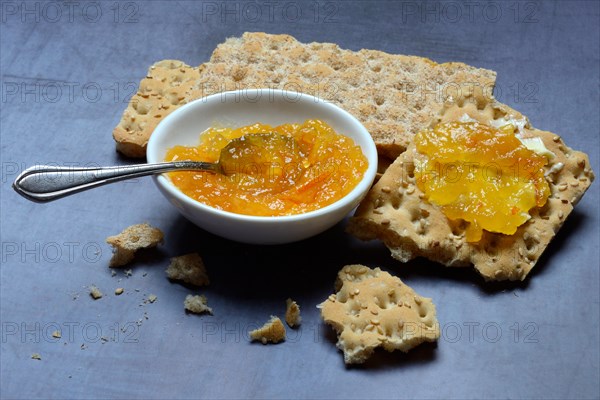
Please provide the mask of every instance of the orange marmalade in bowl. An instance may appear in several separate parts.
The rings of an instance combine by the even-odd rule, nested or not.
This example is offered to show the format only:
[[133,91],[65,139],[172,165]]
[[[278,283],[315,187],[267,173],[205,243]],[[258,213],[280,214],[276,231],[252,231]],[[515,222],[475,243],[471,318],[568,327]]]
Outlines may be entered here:
[[[267,133],[275,133],[295,140],[273,140],[268,143],[268,150],[259,146],[229,149],[228,162],[224,174],[218,174],[195,171],[172,172],[168,174],[172,183],[188,196],[211,207],[235,213],[257,216],[281,216],[299,214],[319,209],[331,204],[348,194],[361,180],[368,166],[368,162],[361,149],[351,138],[339,134],[323,121],[313,119],[300,124],[286,124],[274,127],[259,123],[238,128],[212,127],[201,134],[199,145],[194,147],[176,146],[168,150],[165,161],[189,160],[195,161],[218,162],[221,151],[234,139],[249,135],[263,135]],[[231,159],[239,161],[231,166]]]
[[433,129],[424,130],[414,137],[418,153],[415,158],[415,176],[417,185],[429,202],[438,205],[447,217],[452,220],[461,219],[469,223],[466,232],[466,241],[475,242],[480,241],[483,230],[511,235],[530,218],[529,211],[535,207],[542,207],[551,193],[544,175],[544,166],[547,162],[546,158],[527,148],[515,133],[515,127],[510,124],[497,128],[475,122],[449,122],[437,124]]

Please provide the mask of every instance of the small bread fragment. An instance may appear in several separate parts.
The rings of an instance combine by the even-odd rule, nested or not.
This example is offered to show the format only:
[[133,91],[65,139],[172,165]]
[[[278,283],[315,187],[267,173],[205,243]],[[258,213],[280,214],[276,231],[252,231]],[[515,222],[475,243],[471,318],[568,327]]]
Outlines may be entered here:
[[206,296],[202,295],[187,295],[184,301],[184,306],[187,311],[198,314],[206,313],[213,314],[212,308],[208,306]]
[[286,301],[286,309],[285,318],[287,325],[293,328],[297,326],[301,323],[300,309],[299,305],[289,297]]
[[89,289],[89,293],[91,297],[95,300],[97,300],[103,297],[103,293],[95,285],[91,285]]
[[405,352],[422,343],[436,341],[440,335],[435,306],[430,298],[421,297],[399,279],[377,268],[371,269],[362,265],[347,265],[339,271],[335,286],[337,293],[332,295],[319,306],[323,320],[334,328],[338,334],[337,347],[344,352],[344,360],[346,364],[356,364],[365,362],[377,347],[382,347],[388,351],[399,350]]
[[200,255],[196,253],[191,253],[185,255],[171,258],[171,262],[166,271],[167,277],[172,280],[179,280],[191,285],[198,286],[204,286],[209,284],[210,282],[204,263]]
[[250,338],[254,341],[260,341],[264,344],[271,343],[277,343],[285,340],[286,335],[286,331],[284,326],[282,322],[279,318],[275,316],[271,316],[270,320],[266,323],[260,328],[253,330],[249,332]]
[[151,248],[156,246],[163,241],[163,233],[160,229],[153,227],[146,223],[130,226],[117,235],[108,237],[105,241],[113,247],[114,254],[110,261],[110,267],[120,267],[125,265],[132,261],[136,252],[141,249]]
[[42,358],[40,354],[38,353],[32,353],[31,358],[31,359],[38,360],[42,360]]
[[380,155],[393,160],[405,149],[413,136],[430,122],[445,102],[457,97],[456,93],[476,92],[491,96],[496,77],[493,71],[453,62],[440,64],[423,57],[390,54],[374,50],[350,51],[331,43],[301,43],[291,36],[268,34],[260,32],[248,32],[239,37],[233,37],[218,45],[208,62],[192,68],[180,61],[166,59],[151,66],[145,79],[141,81],[138,92],[133,96],[113,134],[119,152],[132,157],[144,157],[148,140],[159,121],[178,107],[195,99],[226,91],[259,88],[281,89],[316,96],[340,106],[358,118],[372,135]]
[[483,99],[466,99],[460,104],[448,105],[433,122],[472,121],[494,126],[501,126],[509,122],[518,127],[522,138],[539,138],[553,155],[544,169],[551,193],[544,207],[533,208],[530,212],[531,218],[517,229],[516,234],[508,235],[484,231],[483,236],[479,242],[467,242],[465,237],[467,225],[460,220],[449,220],[440,208],[428,202],[416,183],[414,175],[414,162],[418,154],[414,143],[389,167],[380,179],[371,189],[348,224],[347,230],[358,238],[365,240],[380,239],[390,250],[392,256],[403,263],[420,256],[450,267],[460,267],[473,265],[485,280],[493,281],[506,280],[523,280],[535,265],[550,242],[594,179],[587,154],[569,148],[558,135],[533,128],[522,114],[497,101],[487,102]]

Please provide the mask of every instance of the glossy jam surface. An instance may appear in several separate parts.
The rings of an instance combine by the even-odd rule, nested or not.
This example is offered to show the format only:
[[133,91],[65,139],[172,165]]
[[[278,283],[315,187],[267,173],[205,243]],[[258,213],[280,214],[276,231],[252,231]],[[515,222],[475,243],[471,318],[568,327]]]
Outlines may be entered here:
[[415,159],[415,176],[417,185],[425,195],[428,201],[439,206],[447,217],[452,220],[463,220],[469,223],[466,232],[466,241],[475,242],[480,241],[483,230],[511,235],[530,218],[529,211],[535,207],[540,207],[545,204],[550,193],[550,188],[544,176],[544,166],[547,162],[546,158],[526,148],[516,136],[512,125],[505,125],[499,129],[475,122],[451,122],[439,124],[432,129],[424,130],[415,136],[416,146],[418,153]]
[[[258,216],[278,216],[300,214],[324,207],[344,197],[359,183],[368,167],[368,162],[361,149],[349,138],[337,133],[325,123],[319,120],[308,120],[301,124],[286,124],[274,127],[260,123],[235,129],[223,127],[212,127],[200,135],[200,144],[194,147],[177,146],[169,149],[164,161],[185,160],[216,162],[220,160],[225,174],[189,171],[169,173],[169,178],[185,194],[198,201],[221,210],[242,214]],[[227,150],[221,156],[221,151],[227,146]]]

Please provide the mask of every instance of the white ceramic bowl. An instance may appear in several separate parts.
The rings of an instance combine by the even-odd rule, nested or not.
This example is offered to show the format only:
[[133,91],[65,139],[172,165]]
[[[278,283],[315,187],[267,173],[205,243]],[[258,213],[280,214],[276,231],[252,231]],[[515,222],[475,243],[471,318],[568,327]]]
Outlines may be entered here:
[[273,125],[288,123],[301,123],[308,119],[321,119],[327,123],[337,132],[352,138],[361,148],[369,163],[368,168],[359,184],[346,196],[332,204],[317,210],[298,215],[270,217],[250,216],[219,210],[201,203],[185,195],[163,175],[154,176],[155,182],[162,193],[184,216],[198,226],[214,234],[237,241],[258,244],[279,244],[297,241],[318,234],[339,222],[358,205],[372,184],[377,170],[377,151],[370,134],[358,120],[346,111],[330,103],[307,94],[270,89],[250,89],[216,94],[193,101],[181,107],[163,119],[152,134],[147,147],[147,159],[148,163],[163,162],[168,149],[176,145],[198,146],[200,134],[215,124],[236,127],[252,124],[258,122]]

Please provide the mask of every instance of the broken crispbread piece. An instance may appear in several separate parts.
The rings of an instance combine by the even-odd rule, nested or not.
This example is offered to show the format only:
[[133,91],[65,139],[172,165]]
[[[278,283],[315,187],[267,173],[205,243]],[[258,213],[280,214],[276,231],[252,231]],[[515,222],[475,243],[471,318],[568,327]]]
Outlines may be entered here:
[[163,234],[161,230],[153,227],[146,223],[129,226],[118,235],[107,237],[106,242],[112,246],[114,252],[109,265],[111,267],[118,267],[126,265],[133,260],[136,251],[142,249],[154,247],[163,241]]
[[508,235],[484,231],[482,239],[474,243],[467,242],[465,238],[466,224],[460,220],[449,220],[438,207],[426,201],[424,194],[417,187],[414,176],[414,160],[418,154],[414,143],[391,165],[365,198],[348,225],[348,231],[362,240],[381,239],[390,250],[393,257],[403,262],[421,256],[448,266],[466,266],[473,265],[485,280],[523,280],[535,265],[543,252],[594,179],[587,154],[568,148],[560,137],[552,133],[533,128],[523,115],[507,106],[494,101],[485,103],[477,102],[467,98],[457,104],[448,105],[432,123],[456,121],[474,121],[494,126],[500,126],[510,122],[517,127],[522,138],[540,138],[547,150],[554,154],[544,168],[551,192],[546,204],[530,211],[531,218],[517,229],[516,234]]
[[186,310],[192,313],[199,314],[205,313],[212,314],[213,312],[212,308],[208,306],[207,300],[206,296],[202,295],[187,295],[184,301],[184,306]]
[[271,316],[270,320],[266,323],[260,328],[253,330],[249,332],[250,338],[253,340],[260,341],[264,344],[271,343],[277,343],[281,341],[285,340],[286,335],[286,331],[284,326],[282,322],[279,318],[275,316]]
[[113,134],[119,151],[131,157],[144,157],[147,142],[158,122],[176,108],[192,100],[220,92],[253,88],[281,89],[313,95],[340,106],[358,118],[372,135],[381,155],[393,160],[405,149],[413,136],[430,122],[447,101],[457,98],[457,94],[476,93],[482,96],[491,96],[496,76],[495,72],[470,66],[462,63],[437,63],[422,57],[389,54],[380,51],[363,49],[359,51],[344,50],[334,43],[300,43],[290,35],[275,35],[257,32],[227,39],[215,49],[209,62],[192,69],[181,61],[167,60],[154,64],[140,84],[139,91],[132,98]]
[[179,280],[195,286],[204,286],[209,284],[210,282],[204,263],[200,255],[196,253],[191,253],[185,255],[171,258],[171,262],[166,271],[167,277],[172,280]]
[[293,328],[299,325],[301,321],[300,308],[298,304],[289,297],[286,301],[286,305],[285,320],[288,325]]
[[146,156],[146,146],[151,133],[162,119],[180,106],[192,100],[191,90],[193,86],[197,84],[198,77],[198,68],[189,66],[179,60],[162,60],[150,66],[146,76],[140,83],[138,91],[131,99],[118,124],[113,131],[113,137],[118,151],[128,156],[142,158]]
[[425,341],[436,341],[440,334],[435,307],[431,299],[421,297],[399,279],[377,268],[371,269],[362,265],[347,265],[339,271],[335,286],[337,293],[332,295],[319,306],[323,320],[337,331],[338,335],[337,347],[344,352],[344,360],[346,364],[362,363],[366,361],[377,347],[382,347],[388,351],[399,350],[405,352]]

